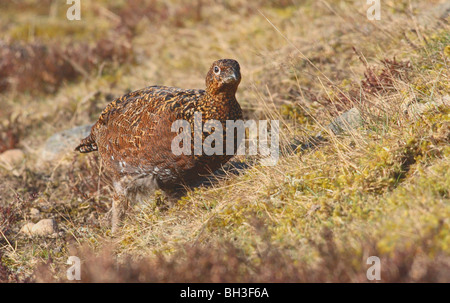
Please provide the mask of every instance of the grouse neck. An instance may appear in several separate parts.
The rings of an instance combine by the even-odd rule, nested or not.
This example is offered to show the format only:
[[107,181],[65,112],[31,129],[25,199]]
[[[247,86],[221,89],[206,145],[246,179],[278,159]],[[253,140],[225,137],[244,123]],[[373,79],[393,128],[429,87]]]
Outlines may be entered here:
[[237,102],[235,95],[235,91],[228,90],[226,91],[222,91],[218,92],[216,91],[212,93],[207,90],[206,93],[206,99],[208,103],[214,103],[216,106],[222,104],[229,104]]

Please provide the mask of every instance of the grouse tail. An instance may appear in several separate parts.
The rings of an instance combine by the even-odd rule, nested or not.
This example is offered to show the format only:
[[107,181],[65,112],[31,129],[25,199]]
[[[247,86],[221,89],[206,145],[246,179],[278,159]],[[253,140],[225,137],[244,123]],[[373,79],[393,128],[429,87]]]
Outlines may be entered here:
[[75,148],[75,151],[77,151],[81,153],[87,153],[95,151],[99,150],[98,149],[98,147],[95,141],[95,138],[93,134],[91,133],[89,136],[82,140],[80,144]]

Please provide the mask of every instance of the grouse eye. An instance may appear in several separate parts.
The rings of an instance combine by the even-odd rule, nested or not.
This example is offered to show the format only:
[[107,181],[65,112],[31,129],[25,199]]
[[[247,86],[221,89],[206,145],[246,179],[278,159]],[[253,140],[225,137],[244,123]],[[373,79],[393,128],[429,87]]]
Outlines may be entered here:
[[217,66],[214,67],[214,72],[216,75],[220,74],[220,68]]

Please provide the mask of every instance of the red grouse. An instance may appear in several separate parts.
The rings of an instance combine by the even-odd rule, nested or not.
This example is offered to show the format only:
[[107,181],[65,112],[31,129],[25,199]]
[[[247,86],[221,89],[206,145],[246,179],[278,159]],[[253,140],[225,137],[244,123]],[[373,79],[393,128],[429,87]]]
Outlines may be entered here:
[[[130,202],[147,197],[157,188],[168,191],[183,185],[191,184],[199,180],[201,176],[215,171],[228,161],[233,155],[226,155],[198,153],[176,155],[171,148],[173,140],[178,134],[172,131],[172,124],[178,120],[186,120],[194,131],[194,113],[202,113],[202,124],[209,120],[219,121],[223,126],[223,140],[226,141],[226,120],[242,120],[242,110],[235,96],[239,84],[241,80],[240,67],[237,61],[230,59],[221,59],[213,63],[206,76],[206,89],[184,89],[162,86],[152,86],[129,93],[112,101],[103,111],[98,120],[92,127],[90,135],[82,140],[75,150],[84,153],[98,151],[105,166],[112,178],[116,194],[113,199],[112,214],[112,229],[115,231]],[[234,152],[239,143],[235,135]],[[194,136],[191,140],[192,151],[194,146]],[[206,137],[203,133],[202,140]]]

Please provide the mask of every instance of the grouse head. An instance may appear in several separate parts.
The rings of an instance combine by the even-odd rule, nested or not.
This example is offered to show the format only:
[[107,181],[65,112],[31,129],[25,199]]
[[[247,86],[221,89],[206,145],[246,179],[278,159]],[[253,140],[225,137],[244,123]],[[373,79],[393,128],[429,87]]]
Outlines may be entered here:
[[208,92],[212,94],[222,94],[224,93],[228,95],[230,94],[234,95],[241,80],[240,68],[239,64],[236,60],[230,59],[222,59],[214,62],[211,66],[207,74],[206,79],[206,87]]

